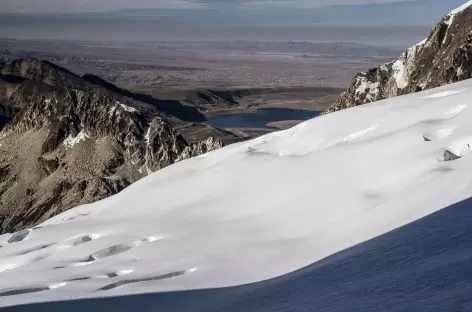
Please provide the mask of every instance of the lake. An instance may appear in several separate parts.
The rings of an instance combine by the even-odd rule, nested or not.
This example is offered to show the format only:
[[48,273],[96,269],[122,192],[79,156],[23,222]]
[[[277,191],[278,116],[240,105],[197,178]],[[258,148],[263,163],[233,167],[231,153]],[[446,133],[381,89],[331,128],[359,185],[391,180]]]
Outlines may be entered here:
[[268,123],[289,120],[298,120],[303,121],[314,118],[319,115],[319,112],[306,110],[283,108],[262,108],[255,111],[255,112],[239,114],[226,115],[222,115],[208,118],[208,123],[217,128],[229,129],[240,128],[277,130],[278,128],[267,126]]

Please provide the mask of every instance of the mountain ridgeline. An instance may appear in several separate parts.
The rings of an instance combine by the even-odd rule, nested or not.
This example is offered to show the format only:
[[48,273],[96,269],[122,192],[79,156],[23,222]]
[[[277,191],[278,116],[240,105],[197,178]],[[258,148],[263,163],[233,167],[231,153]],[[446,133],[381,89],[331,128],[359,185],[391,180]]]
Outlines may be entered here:
[[0,233],[15,231],[35,224],[75,206],[96,201],[117,193],[130,184],[151,173],[179,161],[208,152],[238,140],[232,133],[216,129],[199,123],[206,118],[194,108],[183,105],[177,101],[161,101],[145,95],[136,94],[119,88],[91,75],[81,77],[51,63],[33,59],[18,59],[0,65]]
[[469,2],[454,10],[443,18],[432,30],[428,37],[423,41],[404,51],[400,57],[391,62],[358,74],[353,79],[349,87],[325,113],[329,113],[379,100],[420,91],[471,78],[472,70],[472,2]]

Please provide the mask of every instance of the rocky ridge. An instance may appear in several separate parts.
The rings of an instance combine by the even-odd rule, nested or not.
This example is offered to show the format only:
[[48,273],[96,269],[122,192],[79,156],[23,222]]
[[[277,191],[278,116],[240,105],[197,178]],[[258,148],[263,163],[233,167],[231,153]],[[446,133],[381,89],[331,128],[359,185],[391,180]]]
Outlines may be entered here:
[[0,233],[19,230],[37,223],[77,205],[93,202],[114,194],[148,174],[185,159],[202,154],[239,139],[230,133],[188,120],[182,120],[170,114],[171,110],[163,112],[151,102],[143,102],[100,84],[95,84],[53,64],[33,59],[21,59],[1,65],[0,86],[0,126],[4,126],[0,133]]
[[402,53],[400,57],[391,62],[358,74],[353,79],[347,91],[343,92],[335,103],[324,113],[328,113],[400,95],[407,94],[436,87],[470,78],[472,73],[472,1],[469,1],[446,15],[432,30],[428,37],[423,41],[409,48]]

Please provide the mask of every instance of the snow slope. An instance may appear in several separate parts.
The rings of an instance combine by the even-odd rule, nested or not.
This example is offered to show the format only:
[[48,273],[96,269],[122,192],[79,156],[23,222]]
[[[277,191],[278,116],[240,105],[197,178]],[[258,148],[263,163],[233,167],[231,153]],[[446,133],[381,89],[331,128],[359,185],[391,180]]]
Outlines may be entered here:
[[251,141],[235,144],[196,158],[173,165],[134,184],[117,195],[102,201],[70,210],[33,229],[0,237],[0,307],[27,303],[181,290],[215,288],[258,282],[287,274],[350,247],[412,222],[472,196],[472,158],[468,155],[472,145],[472,108],[468,105],[472,92],[472,80],[345,110],[313,119],[288,130],[270,134]]

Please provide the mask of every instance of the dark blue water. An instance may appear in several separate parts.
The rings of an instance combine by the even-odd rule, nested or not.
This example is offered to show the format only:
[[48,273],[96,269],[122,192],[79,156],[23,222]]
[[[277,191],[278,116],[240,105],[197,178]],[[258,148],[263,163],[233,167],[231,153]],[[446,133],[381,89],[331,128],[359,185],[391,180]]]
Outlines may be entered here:
[[424,218],[374,239],[351,248],[295,272],[268,281],[235,287],[213,289],[137,295],[111,298],[83,299],[64,302],[35,304],[18,307],[6,308],[5,311],[43,311],[47,312],[64,311],[108,311],[119,312],[123,311],[210,312],[290,312],[294,311],[313,312],[352,312],[404,311],[413,312],[439,312],[472,311],[472,199],[468,199]]
[[275,130],[276,128],[267,126],[268,123],[289,120],[299,120],[304,121],[316,117],[319,113],[315,111],[304,110],[284,108],[261,108],[254,112],[250,113],[228,115],[224,115],[208,118],[208,123],[215,127],[225,129],[243,128],[268,129]]

